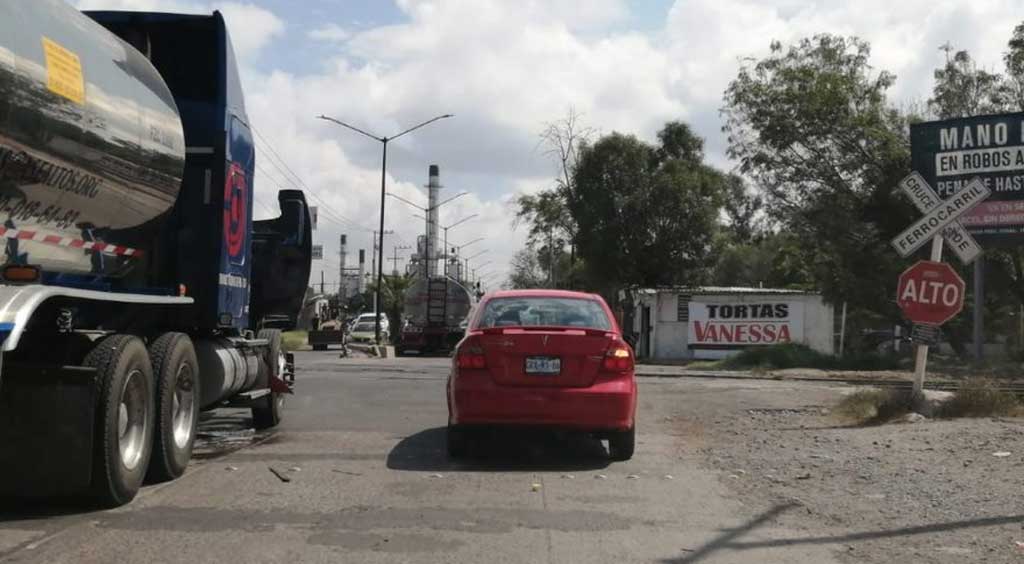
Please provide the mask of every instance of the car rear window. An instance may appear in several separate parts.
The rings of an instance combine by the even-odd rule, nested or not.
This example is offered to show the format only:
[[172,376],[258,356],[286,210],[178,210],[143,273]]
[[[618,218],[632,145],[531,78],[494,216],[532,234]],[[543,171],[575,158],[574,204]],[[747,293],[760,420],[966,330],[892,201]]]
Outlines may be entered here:
[[476,328],[527,326],[554,326],[577,327],[611,330],[611,323],[601,304],[597,300],[577,298],[534,297],[510,297],[506,298],[495,298],[488,301],[477,322]]
[[356,325],[354,329],[355,332],[370,332],[375,331],[375,323],[372,322],[366,323],[361,322]]

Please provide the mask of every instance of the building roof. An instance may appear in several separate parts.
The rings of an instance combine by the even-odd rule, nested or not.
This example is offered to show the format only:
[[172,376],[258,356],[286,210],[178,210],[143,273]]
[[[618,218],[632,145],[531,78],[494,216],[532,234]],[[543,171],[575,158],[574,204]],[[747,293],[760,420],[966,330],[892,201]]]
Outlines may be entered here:
[[778,295],[819,295],[819,292],[802,290],[775,288],[738,287],[716,286],[700,286],[698,287],[671,287],[643,288],[636,290],[642,294],[654,294],[663,292],[692,295],[761,295],[765,294]]

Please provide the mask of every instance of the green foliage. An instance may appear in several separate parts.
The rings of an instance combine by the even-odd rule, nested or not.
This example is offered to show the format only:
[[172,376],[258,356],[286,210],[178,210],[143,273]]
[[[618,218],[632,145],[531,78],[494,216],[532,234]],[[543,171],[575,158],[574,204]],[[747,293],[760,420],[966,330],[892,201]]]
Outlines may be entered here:
[[306,349],[308,333],[305,331],[290,331],[282,333],[282,337],[283,340],[282,345],[283,349],[287,352],[291,352]]
[[888,104],[886,94],[895,78],[887,72],[874,72],[869,63],[870,49],[867,43],[855,38],[820,35],[802,40],[787,49],[775,42],[768,57],[744,64],[726,92],[723,112],[730,156],[739,162],[740,171],[754,180],[764,195],[767,215],[796,243],[787,247],[806,276],[833,303],[848,301],[855,307],[882,309],[894,320],[899,315],[891,295],[891,286],[904,264],[887,242],[913,218],[909,204],[893,196],[893,188],[910,167],[906,118]]
[[[390,329],[390,337],[395,343],[400,336],[401,321],[404,310],[404,299],[406,290],[415,282],[414,276],[403,275],[397,276],[385,275],[383,279],[382,292],[383,311],[388,318]],[[376,289],[376,284],[370,284],[367,291],[371,296],[368,303],[372,304],[372,296]]]
[[635,285],[648,287],[698,284],[706,281],[719,214],[723,202],[725,181],[724,175],[703,163],[702,140],[694,136],[686,125],[674,122],[666,125],[659,135],[663,145],[654,147],[630,135],[611,133],[583,149],[573,175],[574,188],[568,195],[568,207],[579,228],[578,247],[588,278],[596,287],[609,293],[624,286]]
[[1008,92],[1003,86],[1003,79],[1001,75],[979,69],[967,51],[958,51],[953,54],[953,48],[948,44],[942,48],[946,53],[946,63],[944,67],[935,70],[933,96],[928,102],[929,108],[938,119],[947,119],[1003,112],[1008,108]]
[[861,353],[838,357],[821,353],[801,344],[788,343],[776,345],[748,348],[737,354],[724,360],[719,366],[725,369],[744,369],[755,368],[780,370],[794,368],[808,368],[826,370],[862,370],[866,371],[895,369],[899,367],[898,358],[870,353]]

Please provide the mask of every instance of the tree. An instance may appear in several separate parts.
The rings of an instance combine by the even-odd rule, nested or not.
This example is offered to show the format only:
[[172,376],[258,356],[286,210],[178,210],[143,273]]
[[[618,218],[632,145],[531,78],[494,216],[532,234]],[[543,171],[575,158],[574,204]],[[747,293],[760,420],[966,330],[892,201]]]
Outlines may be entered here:
[[538,255],[537,249],[528,246],[518,251],[512,258],[512,266],[509,276],[508,284],[513,288],[519,290],[533,288],[546,288],[548,277]]
[[899,318],[890,289],[903,264],[888,243],[913,217],[909,204],[894,197],[893,189],[909,168],[909,148],[906,117],[888,104],[886,94],[895,78],[885,71],[875,72],[869,64],[870,46],[859,39],[819,35],[800,41],[786,49],[776,41],[765,59],[746,61],[725,93],[723,113],[730,157],[739,162],[739,171],[756,182],[765,198],[765,213],[796,242],[790,248],[815,286],[832,302],[849,301],[856,306],[885,311],[894,320]]
[[1006,102],[1009,106],[1017,111],[1024,111],[1024,23],[1017,25],[1008,43],[1008,49],[1004,56],[1004,62],[1006,70],[1006,80],[1004,87]]
[[[388,317],[392,342],[398,342],[402,325],[402,316],[404,312],[405,294],[408,289],[415,281],[414,276],[404,275],[384,275],[381,294],[383,303],[383,311]],[[367,288],[368,293],[375,293],[376,289],[375,283],[370,283]]]
[[758,194],[752,193],[741,176],[734,174],[729,174],[725,179],[725,185],[724,210],[729,221],[728,228],[732,243],[750,243],[762,234],[764,221],[761,215],[763,207],[763,198]]
[[651,287],[667,285],[698,284],[706,279],[711,260],[712,244],[722,203],[724,175],[703,163],[703,141],[694,135],[684,123],[671,122],[659,134],[660,146],[652,146],[631,135],[612,133],[583,148],[572,178],[573,188],[568,195],[568,207],[578,227],[578,247],[589,281],[614,298],[617,288],[633,285]]
[[954,52],[952,45],[948,43],[939,48],[946,53],[946,64],[934,72],[933,96],[928,102],[929,108],[938,119],[946,119],[988,114],[1001,112],[1007,109],[1010,92],[1004,85],[1002,76],[979,68],[968,52],[963,50]]
[[[540,136],[546,155],[556,163],[557,171],[554,187],[534,195],[520,195],[516,201],[517,210],[514,224],[525,223],[529,225],[528,244],[533,247],[540,245],[553,249],[568,246],[570,250],[566,280],[568,288],[574,286],[573,275],[576,269],[575,255],[577,226],[566,205],[568,195],[573,189],[573,172],[577,165],[580,151],[594,134],[594,130],[582,123],[581,116],[571,107],[564,119],[546,124]],[[555,266],[559,261],[548,260],[548,280],[550,285],[555,286],[562,277],[558,276]]]

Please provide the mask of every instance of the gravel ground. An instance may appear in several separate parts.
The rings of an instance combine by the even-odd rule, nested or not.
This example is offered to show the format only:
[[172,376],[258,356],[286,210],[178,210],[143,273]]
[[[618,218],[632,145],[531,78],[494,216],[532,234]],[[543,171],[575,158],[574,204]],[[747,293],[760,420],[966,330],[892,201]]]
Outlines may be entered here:
[[734,390],[711,401],[687,402],[687,410],[674,417],[682,449],[702,456],[741,501],[762,516],[749,522],[751,532],[766,522],[803,532],[803,538],[771,539],[740,537],[733,545],[740,548],[802,544],[836,544],[842,559],[854,562],[1002,563],[1024,561],[1024,510],[1021,493],[1024,489],[1024,419],[933,420],[877,426],[852,426],[833,415],[829,409],[850,389],[807,384],[795,387],[791,384],[777,389]]

